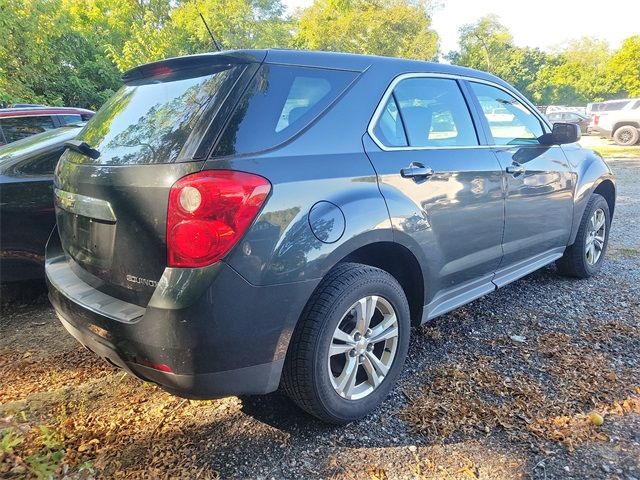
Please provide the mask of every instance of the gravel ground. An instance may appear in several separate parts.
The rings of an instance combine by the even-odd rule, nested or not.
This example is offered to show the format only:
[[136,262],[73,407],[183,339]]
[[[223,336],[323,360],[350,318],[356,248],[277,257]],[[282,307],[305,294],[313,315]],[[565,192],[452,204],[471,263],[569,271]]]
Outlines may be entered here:
[[[22,425],[22,431],[40,424],[64,429],[65,458],[73,473],[81,462],[90,461],[88,472],[107,477],[240,478],[352,478],[378,480],[389,478],[433,478],[640,479],[640,414],[635,411],[609,413],[627,397],[639,398],[640,378],[640,158],[610,162],[620,184],[607,261],[600,275],[582,282],[560,277],[551,265],[414,331],[404,373],[388,401],[367,419],[339,428],[323,425],[298,410],[288,399],[277,393],[257,398],[232,398],[207,402],[182,401],[96,362],[62,331],[43,295],[27,301],[33,291],[4,296],[0,322],[0,408],[8,425]],[[465,402],[474,368],[486,360],[502,379],[526,379],[525,388],[539,388],[544,398],[518,398],[515,419],[494,418],[483,410],[484,405],[496,405],[491,398],[481,398],[481,406]],[[460,374],[451,381],[450,397],[460,402],[421,419],[409,413],[428,403],[438,403],[428,386],[451,367]],[[567,352],[579,352],[573,376],[571,369],[551,377],[548,369],[563,351],[541,354],[550,338],[565,338]],[[531,424],[552,425],[557,413],[568,413],[569,425],[584,436],[564,433],[562,438],[531,433]],[[595,409],[606,414],[603,427],[585,427],[580,415]],[[539,405],[541,418],[523,418],[529,405]],[[81,443],[94,436],[94,446]],[[586,394],[576,387],[593,386]]]

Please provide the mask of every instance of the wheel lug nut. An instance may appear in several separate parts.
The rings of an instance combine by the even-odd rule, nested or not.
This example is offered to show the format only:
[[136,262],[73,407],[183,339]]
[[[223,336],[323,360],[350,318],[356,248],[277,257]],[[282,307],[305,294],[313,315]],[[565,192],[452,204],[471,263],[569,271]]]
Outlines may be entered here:
[[359,362],[362,363],[364,361],[365,357],[362,353],[359,357]]
[[354,339],[355,341],[359,341],[361,339],[362,335],[361,336],[360,332],[356,332],[354,335]]
[[371,352],[373,349],[373,344],[368,344],[366,348],[368,352]]
[[366,337],[364,338],[369,338],[371,336],[372,332],[372,330],[371,329],[367,329],[364,335]]
[[355,349],[353,349],[349,351],[349,355],[352,357],[355,357],[356,356],[356,352]]

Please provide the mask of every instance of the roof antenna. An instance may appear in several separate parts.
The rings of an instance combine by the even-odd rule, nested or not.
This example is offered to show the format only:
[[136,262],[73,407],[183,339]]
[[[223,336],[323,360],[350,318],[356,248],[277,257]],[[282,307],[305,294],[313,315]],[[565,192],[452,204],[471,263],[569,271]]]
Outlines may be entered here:
[[202,20],[208,32],[208,33],[212,40],[214,46],[217,51],[221,51],[221,47],[219,43],[217,42],[210,29],[204,17],[201,12],[198,12],[200,17]]

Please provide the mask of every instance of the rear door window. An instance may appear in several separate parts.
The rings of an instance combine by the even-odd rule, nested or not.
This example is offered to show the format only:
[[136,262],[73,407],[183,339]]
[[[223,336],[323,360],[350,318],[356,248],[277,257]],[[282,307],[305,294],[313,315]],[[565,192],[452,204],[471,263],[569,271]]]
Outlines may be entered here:
[[0,118],[0,126],[2,129],[6,143],[9,143],[55,128],[53,120],[50,115],[41,115],[39,116],[27,116],[4,118]]
[[[479,101],[484,115],[488,123],[491,134],[496,145],[514,145],[539,144],[539,138],[545,133],[542,124],[536,115],[517,99],[503,90],[489,85],[474,82],[470,82],[471,87]],[[495,114],[498,110],[501,114]]]
[[293,137],[320,115],[346,88],[357,76],[356,72],[305,67],[277,65],[263,65],[253,79],[245,95],[236,108],[214,152],[214,156],[221,156],[257,152],[274,147]]
[[[417,77],[403,80],[396,86],[392,94],[404,130],[402,135],[406,132],[407,144],[412,147],[439,147],[478,146],[478,140],[473,122],[460,88],[455,80],[429,77]],[[387,134],[380,137],[377,132],[396,131],[400,129],[396,118],[395,131],[391,121],[393,112],[386,113],[386,108],[379,118],[374,132],[380,141],[387,146],[402,146],[402,144],[394,144],[394,138]],[[398,136],[401,142],[403,136]]]

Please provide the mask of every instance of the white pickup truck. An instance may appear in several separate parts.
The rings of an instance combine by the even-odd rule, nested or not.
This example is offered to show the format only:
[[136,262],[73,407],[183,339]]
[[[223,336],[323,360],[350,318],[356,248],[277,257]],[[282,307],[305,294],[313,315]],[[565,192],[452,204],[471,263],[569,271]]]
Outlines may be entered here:
[[640,139],[640,107],[633,109],[629,109],[606,112],[602,114],[596,113],[592,115],[591,130],[599,134],[613,139],[616,144],[623,146],[631,146],[637,144]]

